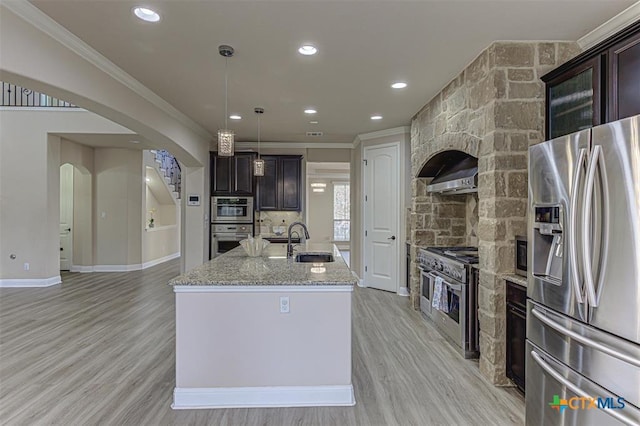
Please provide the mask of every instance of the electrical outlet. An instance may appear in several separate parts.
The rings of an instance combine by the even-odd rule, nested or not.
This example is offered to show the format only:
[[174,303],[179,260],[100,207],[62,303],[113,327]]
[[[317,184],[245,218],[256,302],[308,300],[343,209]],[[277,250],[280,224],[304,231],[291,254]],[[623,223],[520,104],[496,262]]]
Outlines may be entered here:
[[289,313],[290,311],[290,306],[289,297],[287,296],[281,296],[280,299],[280,313]]
[[29,271],[30,269],[30,264],[28,263],[24,263],[24,269],[25,271]]

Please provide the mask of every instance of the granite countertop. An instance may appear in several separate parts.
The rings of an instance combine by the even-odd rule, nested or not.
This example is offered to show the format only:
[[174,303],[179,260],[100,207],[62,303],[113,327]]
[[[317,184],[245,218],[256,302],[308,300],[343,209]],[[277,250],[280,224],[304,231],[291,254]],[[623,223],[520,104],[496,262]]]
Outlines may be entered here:
[[308,243],[304,246],[296,245],[294,255],[301,253],[332,252],[335,258],[335,262],[317,263],[299,263],[286,258],[286,244],[270,244],[263,252],[261,257],[249,257],[242,247],[238,247],[171,280],[168,285],[177,286],[301,286],[314,285],[318,286],[337,285],[356,285],[356,280],[349,269],[336,246],[330,243]]
[[521,276],[522,275],[510,274],[504,274],[500,277],[502,278],[509,281],[519,285],[525,288],[527,288],[527,277]]

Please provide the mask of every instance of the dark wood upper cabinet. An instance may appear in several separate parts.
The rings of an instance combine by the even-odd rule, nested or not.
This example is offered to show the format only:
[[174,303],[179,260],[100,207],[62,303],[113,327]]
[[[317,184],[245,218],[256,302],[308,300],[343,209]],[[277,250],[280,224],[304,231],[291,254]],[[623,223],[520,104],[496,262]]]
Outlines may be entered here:
[[211,190],[213,194],[217,194],[222,193],[226,194],[231,192],[231,177],[230,168],[231,166],[230,157],[220,157],[212,153],[211,156]]
[[610,77],[608,81],[609,98],[608,121],[613,121],[640,114],[640,33],[639,33],[611,47],[608,52],[609,72]]
[[265,162],[265,175],[257,178],[258,210],[267,211],[271,210],[298,211],[302,210],[302,156],[262,156]]
[[238,154],[231,157],[234,164],[232,170],[232,184],[233,182],[232,192],[236,194],[250,195],[253,194],[254,183],[253,168],[253,160],[255,156],[252,154]]
[[551,139],[595,126],[602,123],[600,103],[601,95],[601,62],[600,57],[596,57],[569,70],[565,73],[546,83],[546,97],[547,101],[546,114],[546,129],[547,139]]
[[215,152],[211,152],[211,189],[212,195],[254,195],[254,179],[252,165],[255,154],[251,153],[237,153],[232,157],[217,156]]
[[278,210],[278,158],[269,156],[261,156],[265,163],[265,171],[264,176],[257,177],[258,197],[257,210]]
[[297,157],[292,158],[282,158],[281,162],[282,172],[282,210],[286,210],[301,211],[301,158]]
[[635,115],[640,114],[640,20],[545,75],[541,78],[546,85],[546,139],[551,139],[608,122]]

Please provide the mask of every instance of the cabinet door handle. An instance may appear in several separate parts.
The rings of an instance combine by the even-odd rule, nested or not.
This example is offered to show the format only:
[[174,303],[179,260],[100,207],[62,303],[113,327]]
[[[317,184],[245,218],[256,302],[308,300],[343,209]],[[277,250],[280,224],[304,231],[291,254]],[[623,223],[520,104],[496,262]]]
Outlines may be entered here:
[[388,238],[388,240],[392,240],[392,241],[396,239],[396,237],[394,236],[392,236]]

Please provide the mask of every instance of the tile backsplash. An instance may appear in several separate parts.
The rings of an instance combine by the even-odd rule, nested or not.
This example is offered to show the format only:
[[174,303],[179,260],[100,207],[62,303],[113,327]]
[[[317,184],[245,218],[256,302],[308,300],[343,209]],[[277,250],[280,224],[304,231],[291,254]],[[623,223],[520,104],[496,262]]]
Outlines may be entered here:
[[291,223],[298,221],[303,221],[303,216],[301,212],[283,211],[264,211],[260,212],[256,212],[256,233],[265,234],[269,234],[273,233],[272,228],[274,226],[284,226],[288,227]]

